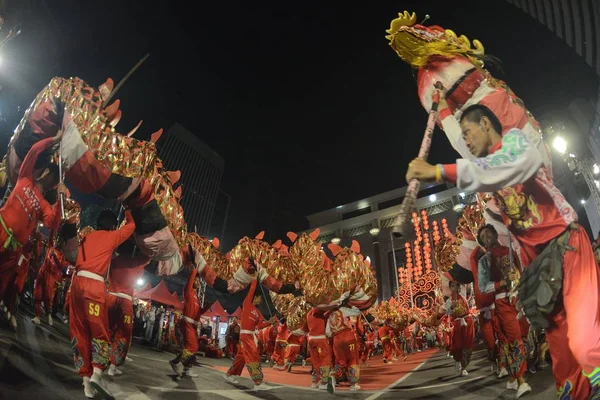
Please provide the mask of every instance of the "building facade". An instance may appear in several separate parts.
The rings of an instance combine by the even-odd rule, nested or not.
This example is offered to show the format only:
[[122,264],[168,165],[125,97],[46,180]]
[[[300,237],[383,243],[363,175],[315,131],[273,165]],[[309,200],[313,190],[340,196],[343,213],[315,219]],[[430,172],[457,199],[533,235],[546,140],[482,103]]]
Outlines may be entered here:
[[185,220],[190,231],[196,231],[202,235],[209,235],[211,231],[211,224],[220,188],[224,167],[224,159],[179,123],[174,123],[162,137],[157,145],[159,155],[167,169],[171,171],[181,170],[181,178],[178,184],[182,186],[182,196],[181,203],[184,209]]
[[[318,240],[326,244],[333,242],[345,247],[351,245],[352,240],[356,240],[360,245],[362,255],[370,258],[375,270],[379,288],[379,300],[388,299],[396,293],[398,286],[398,269],[403,268],[406,262],[405,243],[415,241],[414,234],[398,237],[391,233],[407,188],[404,187],[307,216],[310,228],[307,232],[320,228],[320,235]],[[452,185],[442,184],[440,185],[423,185],[416,204],[418,211],[426,210],[431,224],[435,220],[441,225],[444,219],[450,230],[454,232],[462,206],[474,201],[474,194],[465,193]]]

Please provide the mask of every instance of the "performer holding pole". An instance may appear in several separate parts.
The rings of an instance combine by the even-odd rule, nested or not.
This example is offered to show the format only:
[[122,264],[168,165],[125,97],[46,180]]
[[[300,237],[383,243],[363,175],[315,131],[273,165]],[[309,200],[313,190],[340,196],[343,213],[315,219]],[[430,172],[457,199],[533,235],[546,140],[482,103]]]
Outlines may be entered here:
[[[544,164],[544,159],[537,147],[531,144],[526,134],[520,129],[511,129],[502,136],[502,126],[496,115],[487,106],[473,105],[462,111],[460,123],[466,145],[475,158],[471,160],[459,159],[456,164],[432,165],[418,158],[410,162],[406,180],[418,179],[427,182],[455,182],[459,188],[470,191],[493,192],[494,201],[499,205],[503,221],[520,245],[521,257],[525,268],[519,284],[519,295],[525,314],[534,327],[545,328],[553,363],[553,371],[559,395],[565,398],[590,398],[591,394],[600,391],[600,277],[589,238],[577,221],[577,214],[552,181],[550,174]],[[439,115],[443,118],[454,118],[446,103]],[[440,90],[436,90],[438,97],[446,95]]]

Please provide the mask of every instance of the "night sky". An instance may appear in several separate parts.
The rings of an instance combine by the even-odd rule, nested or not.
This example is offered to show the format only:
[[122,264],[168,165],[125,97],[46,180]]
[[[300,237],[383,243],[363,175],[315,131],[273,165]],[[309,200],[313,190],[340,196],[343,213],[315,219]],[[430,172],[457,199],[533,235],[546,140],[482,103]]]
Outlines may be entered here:
[[[142,118],[145,122],[135,137],[146,138],[160,127],[168,128],[173,121],[180,122],[225,158],[225,182],[231,186],[257,175],[273,180],[275,190],[285,197],[289,206],[303,215],[403,186],[407,162],[417,154],[427,116],[418,101],[412,72],[389,47],[384,36],[391,19],[404,9],[417,11],[419,21],[427,13],[432,16],[430,22],[482,41],[487,51],[504,61],[505,79],[534,114],[543,114],[566,107],[574,98],[594,96],[598,82],[594,71],[567,45],[531,17],[503,1],[472,1],[446,2],[430,0],[361,2],[352,7],[350,2],[201,2],[10,0],[5,11],[7,26],[21,21],[23,33],[2,50],[0,109],[27,105],[52,76],[78,76],[96,86],[110,76],[117,81],[148,51],[152,55],[118,94],[124,114],[119,130],[126,132]],[[431,161],[448,162],[457,157],[441,132],[435,136]],[[4,149],[11,132],[3,132],[0,144]]]

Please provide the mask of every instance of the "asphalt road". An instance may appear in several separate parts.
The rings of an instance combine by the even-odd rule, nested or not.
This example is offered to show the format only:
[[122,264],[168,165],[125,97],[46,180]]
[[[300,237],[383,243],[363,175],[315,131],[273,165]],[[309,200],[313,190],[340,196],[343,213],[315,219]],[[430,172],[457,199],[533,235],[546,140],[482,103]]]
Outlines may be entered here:
[[[516,392],[504,389],[507,382],[498,380],[487,371],[488,367],[482,351],[476,351],[467,377],[457,377],[452,360],[440,352],[418,366],[410,373],[402,377],[388,388],[382,391],[340,392],[334,395],[304,387],[271,384],[275,388],[264,392],[253,392],[250,379],[242,377],[238,386],[223,381],[223,373],[214,370],[210,365],[229,365],[231,361],[226,359],[218,360],[199,358],[201,366],[195,369],[200,376],[194,379],[186,378],[176,381],[167,362],[173,355],[135,344],[129,353],[133,361],[123,366],[124,375],[114,378],[106,377],[109,388],[118,399],[142,400],[151,399],[216,399],[250,400],[255,399],[277,400],[327,398],[333,397],[364,400],[391,399],[514,399]],[[14,332],[0,323],[0,399],[11,399],[24,398],[33,400],[50,399],[84,399],[80,378],[74,373],[66,326],[58,321],[54,327],[32,325],[29,315],[20,315],[18,332]],[[549,370],[526,376],[534,391],[522,399],[555,399],[554,383]]]

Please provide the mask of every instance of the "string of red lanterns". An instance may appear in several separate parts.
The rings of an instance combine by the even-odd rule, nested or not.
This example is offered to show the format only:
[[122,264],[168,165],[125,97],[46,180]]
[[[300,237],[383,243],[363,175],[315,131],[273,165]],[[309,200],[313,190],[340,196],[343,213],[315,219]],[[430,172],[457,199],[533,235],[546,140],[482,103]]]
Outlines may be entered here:
[[432,254],[433,247],[441,240],[442,234],[447,238],[450,234],[447,221],[444,217],[440,222],[433,220],[430,225],[428,214],[426,210],[421,210],[420,215],[416,212],[412,212],[412,219],[415,236],[415,240],[404,244],[406,260],[405,268],[398,268],[398,275],[400,284],[408,284],[412,281],[417,280],[425,273],[430,273],[433,267]]

